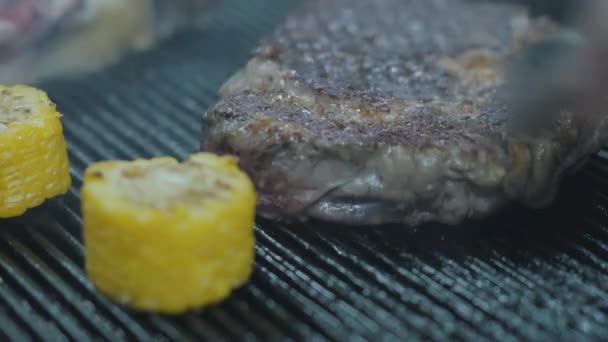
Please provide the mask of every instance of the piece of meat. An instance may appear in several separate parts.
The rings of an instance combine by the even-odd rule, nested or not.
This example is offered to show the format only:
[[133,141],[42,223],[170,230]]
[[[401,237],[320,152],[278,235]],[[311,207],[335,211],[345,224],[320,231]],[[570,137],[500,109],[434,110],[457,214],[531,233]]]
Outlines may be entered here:
[[0,0],[0,84],[31,83],[53,77],[63,77],[94,70],[114,61],[128,51],[145,49],[179,29],[196,21],[204,6],[213,0],[40,0]]
[[524,9],[512,3],[472,0],[320,0],[311,2],[288,18],[284,24],[258,48],[249,64],[222,87],[220,101],[203,116],[202,150],[238,155],[243,168],[252,176],[259,192],[259,213],[265,217],[288,219],[317,219],[353,225],[392,223],[403,223],[413,226],[432,221],[454,225],[468,218],[482,217],[513,201],[533,207],[547,206],[553,199],[563,174],[599,148],[606,139],[608,121],[596,116],[580,116],[564,107],[554,128],[535,138],[514,138],[505,128],[510,109],[502,91],[506,66],[527,45],[542,38],[547,31],[560,29],[548,20],[529,18]]

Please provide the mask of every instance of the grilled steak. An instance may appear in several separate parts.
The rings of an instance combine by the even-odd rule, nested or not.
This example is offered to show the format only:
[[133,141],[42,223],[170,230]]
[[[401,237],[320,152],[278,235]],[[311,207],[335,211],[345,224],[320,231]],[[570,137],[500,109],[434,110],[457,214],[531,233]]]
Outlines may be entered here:
[[553,199],[563,174],[601,146],[605,138],[607,121],[579,115],[564,108],[555,127],[536,138],[513,137],[507,129],[509,109],[503,90],[506,66],[525,47],[559,28],[547,20],[530,18],[522,7],[510,3],[471,0],[327,0],[311,2],[288,18],[284,24],[258,48],[249,64],[222,87],[220,101],[204,115],[201,150],[239,155],[242,167],[253,177],[259,192],[259,213],[267,217],[289,219],[312,218],[347,224],[405,223],[413,226],[432,221],[454,225],[468,218],[482,217],[509,203],[520,202],[532,207],[547,206]]

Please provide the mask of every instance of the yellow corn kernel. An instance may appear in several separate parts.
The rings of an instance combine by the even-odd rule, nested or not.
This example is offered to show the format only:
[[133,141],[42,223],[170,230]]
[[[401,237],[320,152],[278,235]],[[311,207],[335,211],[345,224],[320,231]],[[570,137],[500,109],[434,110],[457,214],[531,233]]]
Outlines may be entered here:
[[22,86],[8,87],[0,86],[0,218],[16,217],[22,214],[28,209],[38,206],[48,199],[64,193],[69,189],[71,182],[67,149],[60,120],[61,114],[57,112],[55,106],[44,92],[33,88]]
[[199,153],[180,164],[174,158],[156,158],[149,160],[100,162],[86,169],[82,191],[82,210],[84,221],[84,238],[86,249],[86,271],[99,290],[118,302],[140,310],[167,313],[178,313],[220,301],[249,279],[252,270],[254,255],[254,235],[253,226],[255,214],[256,196],[252,182],[238,167],[236,158]]

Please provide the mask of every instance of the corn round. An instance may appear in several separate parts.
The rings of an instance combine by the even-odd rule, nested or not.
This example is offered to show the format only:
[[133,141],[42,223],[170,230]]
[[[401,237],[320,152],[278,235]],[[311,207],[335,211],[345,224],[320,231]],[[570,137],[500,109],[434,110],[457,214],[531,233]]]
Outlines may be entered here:
[[69,189],[71,182],[67,149],[60,120],[61,114],[57,112],[55,106],[44,92],[30,87],[20,86],[10,87],[0,86],[0,218],[14,217],[23,214],[26,210],[42,204],[45,200],[64,193]]
[[200,153],[180,164],[173,158],[156,158],[149,160],[100,162],[87,169],[82,190],[82,210],[84,221],[84,237],[86,248],[86,269],[92,282],[104,293],[116,301],[140,310],[168,313],[179,313],[222,300],[250,278],[254,256],[254,224],[256,197],[252,181],[238,168],[236,158]]

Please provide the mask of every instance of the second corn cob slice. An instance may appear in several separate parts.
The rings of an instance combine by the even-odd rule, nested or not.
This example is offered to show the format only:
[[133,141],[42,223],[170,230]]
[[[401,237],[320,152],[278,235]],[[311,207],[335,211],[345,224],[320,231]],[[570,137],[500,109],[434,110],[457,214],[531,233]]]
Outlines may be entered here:
[[69,189],[71,182],[67,149],[63,134],[63,130],[60,119],[61,115],[56,110],[55,106],[44,92],[30,87],[21,86],[11,87],[0,86],[0,218],[14,217],[23,214],[26,210],[40,205],[47,199],[64,193]]
[[109,161],[93,165],[86,171],[82,194],[82,198],[86,252],[86,268],[90,278],[99,289],[113,299],[136,309],[169,313],[177,313],[219,301],[248,279],[252,270],[254,251],[253,225],[256,197],[252,182],[238,167],[236,158],[201,153],[180,164],[173,158],[159,158],[131,162]]

